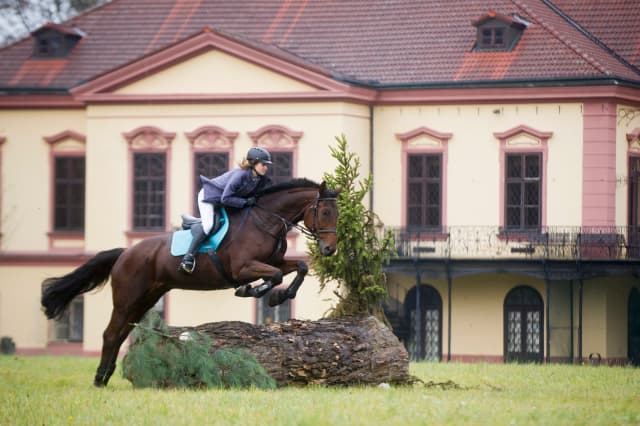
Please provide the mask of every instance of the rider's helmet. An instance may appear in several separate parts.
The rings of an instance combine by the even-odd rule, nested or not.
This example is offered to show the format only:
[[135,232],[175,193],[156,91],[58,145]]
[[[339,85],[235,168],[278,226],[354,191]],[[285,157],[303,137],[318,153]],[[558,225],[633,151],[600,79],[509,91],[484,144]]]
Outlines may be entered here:
[[246,159],[253,164],[260,162],[267,164],[272,164],[271,155],[265,148],[259,147],[252,147],[247,154]]

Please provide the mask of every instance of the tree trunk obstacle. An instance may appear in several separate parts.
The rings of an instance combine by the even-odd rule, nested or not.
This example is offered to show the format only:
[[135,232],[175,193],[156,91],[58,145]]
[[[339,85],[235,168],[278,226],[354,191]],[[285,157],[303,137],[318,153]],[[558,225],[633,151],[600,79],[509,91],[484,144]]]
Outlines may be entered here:
[[211,340],[211,352],[224,348],[244,349],[253,354],[266,371],[276,382],[278,386],[317,384],[339,386],[352,385],[403,384],[412,382],[408,370],[409,361],[407,351],[390,329],[374,317],[341,318],[312,321],[291,320],[287,322],[257,325],[236,321],[228,321],[203,324],[195,327],[169,327],[169,335],[175,339],[186,332],[195,331],[206,334]]

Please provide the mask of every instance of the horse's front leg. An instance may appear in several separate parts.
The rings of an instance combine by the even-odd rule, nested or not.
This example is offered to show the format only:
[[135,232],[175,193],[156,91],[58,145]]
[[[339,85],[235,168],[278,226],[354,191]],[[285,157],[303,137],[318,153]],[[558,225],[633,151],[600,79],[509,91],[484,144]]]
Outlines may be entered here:
[[238,287],[234,294],[239,297],[251,297],[260,298],[275,286],[279,285],[282,281],[283,273],[280,269],[262,262],[254,261],[250,261],[240,269],[239,273],[233,279],[238,282],[250,282],[262,278],[265,282],[253,288],[250,284],[245,284]]
[[279,289],[272,291],[269,297],[269,305],[274,306],[278,305],[289,299],[295,298],[298,290],[302,283],[308,271],[308,267],[306,263],[302,261],[290,260],[284,260],[283,264],[279,265],[280,269],[284,275],[297,270],[297,273],[290,285],[284,289]]

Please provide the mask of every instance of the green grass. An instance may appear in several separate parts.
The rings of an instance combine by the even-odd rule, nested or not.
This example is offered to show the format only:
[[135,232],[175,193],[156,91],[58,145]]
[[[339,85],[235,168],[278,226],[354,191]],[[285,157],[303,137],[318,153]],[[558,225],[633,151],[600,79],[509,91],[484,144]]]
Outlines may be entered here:
[[100,425],[105,424],[128,425],[310,425],[381,425],[448,424],[514,425],[529,424],[558,425],[640,425],[640,368],[551,365],[453,364],[415,363],[411,365],[411,373],[430,385],[418,385],[385,389],[373,387],[331,388],[285,388],[272,391],[253,390],[212,390],[202,391],[134,389],[120,374],[120,364],[107,389],[96,389],[91,385],[98,362],[96,358],[0,356],[0,425]]

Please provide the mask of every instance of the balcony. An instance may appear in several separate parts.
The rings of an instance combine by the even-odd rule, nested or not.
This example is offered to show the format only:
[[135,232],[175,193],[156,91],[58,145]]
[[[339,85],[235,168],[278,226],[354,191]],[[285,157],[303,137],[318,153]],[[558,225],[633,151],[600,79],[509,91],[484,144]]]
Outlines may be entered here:
[[524,231],[513,231],[498,227],[484,226],[451,226],[446,228],[434,229],[400,228],[391,228],[394,234],[398,259],[456,259],[511,260],[522,259],[532,260],[541,259],[567,261],[573,260],[634,261],[640,260],[640,227],[566,227],[556,226]]

